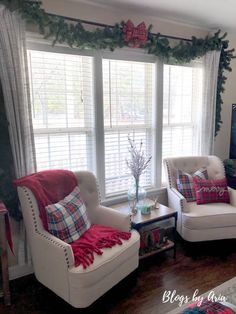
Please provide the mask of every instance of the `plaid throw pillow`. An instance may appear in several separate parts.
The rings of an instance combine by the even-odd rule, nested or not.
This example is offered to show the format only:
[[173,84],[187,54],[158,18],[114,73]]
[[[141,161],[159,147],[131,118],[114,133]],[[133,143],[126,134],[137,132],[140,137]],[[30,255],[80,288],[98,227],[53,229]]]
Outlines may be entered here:
[[207,170],[206,168],[202,168],[198,170],[192,175],[191,175],[180,170],[177,170],[177,188],[180,193],[186,198],[187,202],[195,201],[196,199],[196,197],[193,182],[193,178],[204,179],[208,179],[208,175]]
[[70,243],[76,240],[90,228],[91,224],[87,216],[86,212],[86,208],[81,198],[80,191],[78,187],[74,187],[76,188],[67,196],[62,200],[55,204],[52,204],[45,207],[48,223],[48,229],[50,233],[59,238],[65,242]]
[[227,186],[227,182],[226,179],[216,180],[202,180],[194,179],[194,186],[196,194],[196,198],[197,204],[218,203],[230,203],[230,199],[228,190]]
[[201,305],[197,305],[199,301],[195,302],[192,304],[182,312],[179,314],[191,314],[195,313],[204,314],[235,314],[235,311],[228,306],[224,304],[217,302],[211,301],[206,298],[202,301]]

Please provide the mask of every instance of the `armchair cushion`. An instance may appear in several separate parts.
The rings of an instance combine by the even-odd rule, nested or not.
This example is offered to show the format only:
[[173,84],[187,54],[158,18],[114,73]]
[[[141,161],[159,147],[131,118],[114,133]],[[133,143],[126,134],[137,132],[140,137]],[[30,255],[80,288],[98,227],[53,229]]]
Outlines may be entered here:
[[177,170],[177,187],[179,192],[185,197],[188,202],[195,201],[196,199],[196,195],[195,193],[193,179],[195,178],[204,179],[208,179],[208,175],[207,170],[206,168],[200,168],[200,169],[191,175],[191,174],[184,172],[180,170]]
[[220,228],[236,226],[236,208],[229,204],[223,203],[214,203],[197,205],[196,202],[189,202],[189,213],[183,213],[182,218],[182,223],[184,227],[190,230],[210,230],[214,228],[218,229],[220,233]]
[[129,240],[131,236],[130,232],[121,231],[112,227],[99,225],[94,224],[77,240],[70,244],[72,248],[74,254],[75,262],[75,266],[83,265],[84,268],[86,268],[94,262],[94,254],[102,255],[103,253],[102,249],[107,248],[112,248],[115,244],[121,245],[123,244],[122,240]]
[[228,192],[226,179],[214,180],[202,180],[194,179],[194,186],[196,194],[196,198],[197,204],[218,203],[230,203],[230,201],[229,192]]
[[[115,245],[111,248],[103,248],[103,254],[96,256],[92,265],[91,263],[85,270],[81,265],[77,267],[73,267],[68,271],[72,274],[73,273],[80,277],[79,285],[83,286],[84,285],[94,285],[100,278],[113,271],[129,257],[127,254],[127,248],[131,248],[130,254],[132,257],[139,248],[139,235],[137,231],[133,230],[131,232],[132,236],[131,236],[129,241],[121,241],[123,242],[122,246],[118,244]],[[95,270],[100,270],[96,273]]]
[[47,215],[48,227],[48,231],[55,236],[67,243],[70,243],[78,239],[82,235],[90,228],[91,224],[87,217],[86,208],[81,197],[79,188],[75,187],[73,191],[62,200],[57,203],[48,205],[45,208]]

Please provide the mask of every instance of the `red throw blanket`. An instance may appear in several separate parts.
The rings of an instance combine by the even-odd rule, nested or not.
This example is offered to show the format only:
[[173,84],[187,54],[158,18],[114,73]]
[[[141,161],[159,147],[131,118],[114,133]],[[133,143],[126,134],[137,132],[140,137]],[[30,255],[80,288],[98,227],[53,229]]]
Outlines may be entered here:
[[[27,186],[33,193],[38,203],[40,215],[44,227],[48,232],[48,227],[45,206],[55,203],[63,199],[74,189],[77,184],[76,178],[73,172],[65,170],[46,170],[24,177],[14,181],[15,186]],[[71,243],[71,246],[74,254],[75,262],[75,266],[81,265],[85,268],[94,262],[94,253],[100,255],[104,252],[101,251],[102,248],[110,248],[116,244],[123,245],[121,240],[128,240],[131,236],[131,232],[125,232],[106,226],[97,225],[95,224],[90,227],[79,239]]]
[[101,256],[103,253],[101,249],[106,248],[110,248],[117,244],[122,245],[122,240],[128,240],[131,236],[131,232],[123,232],[119,230],[115,229],[111,227],[93,224],[80,238],[72,243],[71,244],[74,255],[75,261],[75,266],[83,265],[83,268],[85,268],[94,262],[94,253],[96,253]]
[[13,181],[16,186],[24,186],[30,189],[33,193],[38,203],[40,215],[44,228],[48,231],[48,227],[47,218],[45,207],[50,204],[54,204],[63,199],[74,189],[77,184],[76,178],[73,172],[65,170],[47,170],[29,175]]

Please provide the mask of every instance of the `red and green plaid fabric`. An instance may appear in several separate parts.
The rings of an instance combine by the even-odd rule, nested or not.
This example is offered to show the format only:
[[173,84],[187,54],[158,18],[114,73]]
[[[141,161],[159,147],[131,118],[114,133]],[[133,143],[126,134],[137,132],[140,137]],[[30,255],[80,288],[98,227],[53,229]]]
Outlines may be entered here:
[[74,187],[76,188],[67,196],[62,200],[57,203],[49,205],[45,207],[48,223],[48,231],[55,236],[68,243],[70,243],[78,239],[82,235],[90,228],[91,224],[87,216],[86,212],[86,208],[81,198],[80,191],[78,187]]
[[177,181],[176,179],[177,184],[177,188],[180,193],[185,197],[188,202],[195,201],[196,199],[195,191],[194,189],[193,178],[204,179],[208,179],[208,175],[207,170],[206,168],[202,168],[198,170],[192,175],[189,174],[180,170],[177,170]]
[[194,181],[194,185],[196,196],[196,200],[197,204],[218,203],[230,203],[230,199],[226,179],[214,180],[199,180],[195,178]]
[[229,307],[225,305],[218,302],[213,302],[205,298],[200,306],[197,306],[197,302],[195,302],[182,312],[179,314],[236,314],[236,312]]

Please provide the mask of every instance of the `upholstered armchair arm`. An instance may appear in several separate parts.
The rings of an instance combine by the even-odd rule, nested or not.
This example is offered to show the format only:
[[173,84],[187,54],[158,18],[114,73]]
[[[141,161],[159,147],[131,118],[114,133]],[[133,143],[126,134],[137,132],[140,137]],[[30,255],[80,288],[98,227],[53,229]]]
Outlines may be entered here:
[[117,210],[107,207],[100,205],[95,209],[95,210],[93,214],[93,223],[110,226],[118,229],[124,231],[130,231],[131,227],[131,223],[130,216],[129,214],[122,213]]
[[44,261],[44,263],[50,265],[49,267],[55,268],[56,267],[68,268],[72,266],[74,266],[74,257],[72,249],[70,244],[67,243],[54,236],[48,232],[43,230],[39,231],[36,231],[34,236],[36,237],[37,245],[35,249],[39,252],[41,257]]
[[42,230],[36,230],[32,236],[34,238],[31,244],[31,250],[35,275],[38,280],[57,294],[66,300],[69,300],[69,296],[68,291],[69,291],[68,282],[68,268],[73,267],[74,265],[74,257],[71,246],[68,244],[55,237],[46,231]]
[[169,188],[167,189],[168,195],[168,202],[169,207],[170,207],[176,210],[180,213],[183,211],[184,212],[188,212],[188,205],[186,200],[184,197],[177,189],[173,188]]
[[231,205],[236,207],[236,190],[229,187],[228,188],[230,196],[230,203]]
[[182,194],[174,188],[167,188],[168,198],[168,203],[169,207],[177,211],[178,212],[177,229],[180,234],[182,234],[182,212],[188,212],[188,205],[186,200]]

